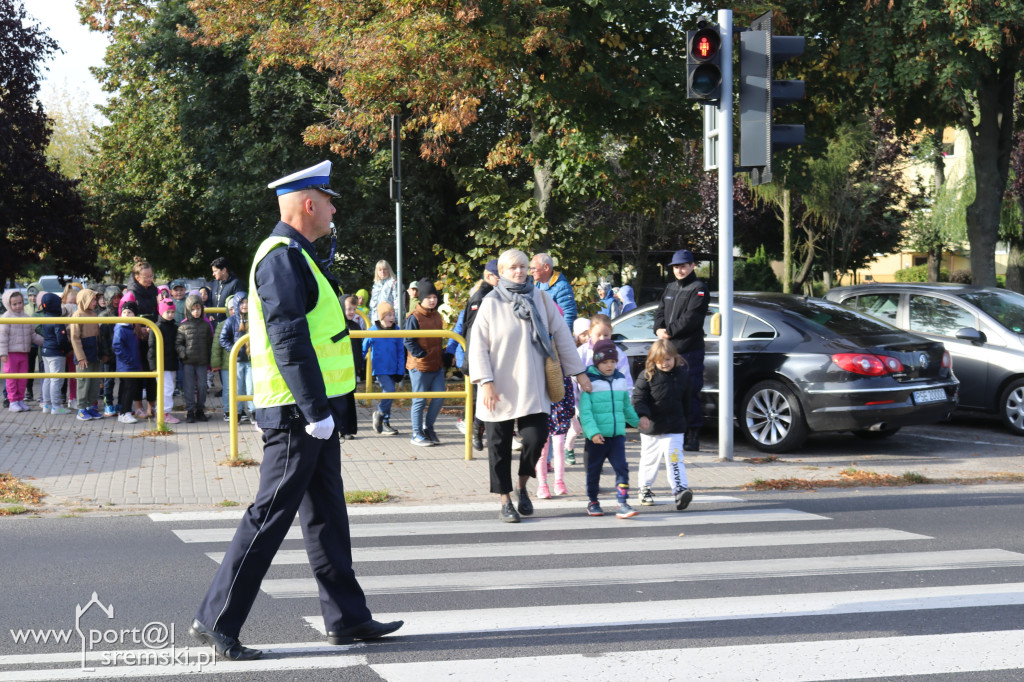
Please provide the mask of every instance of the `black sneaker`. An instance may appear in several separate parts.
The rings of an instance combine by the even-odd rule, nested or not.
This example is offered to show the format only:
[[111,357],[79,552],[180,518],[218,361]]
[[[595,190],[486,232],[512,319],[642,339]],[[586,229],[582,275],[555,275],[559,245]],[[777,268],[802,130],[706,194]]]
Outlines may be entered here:
[[511,501],[502,505],[499,514],[499,519],[504,522],[509,523],[520,523],[520,516],[517,512]]
[[400,433],[398,430],[392,427],[387,419],[384,419],[381,425],[382,431],[384,435],[396,435]]
[[373,414],[372,421],[372,425],[373,429],[376,433],[381,434],[383,430],[383,416],[380,412],[375,410]]
[[195,416],[197,421],[202,422],[207,422],[208,418],[204,410],[196,410]]
[[230,413],[226,412],[225,412],[223,416],[223,421],[226,422],[230,422],[231,418]]
[[687,508],[691,502],[693,497],[693,493],[689,488],[685,486],[679,490],[675,492],[676,508],[677,510],[681,511]]
[[650,487],[646,486],[642,488],[639,496],[640,504],[644,506],[653,506],[655,502],[655,497]]
[[531,501],[528,496],[527,490],[524,488],[517,490],[518,504],[518,511],[521,515],[526,516],[532,515],[534,509]]
[[425,428],[423,429],[423,433],[426,438],[434,444],[440,444],[440,441],[433,428]]
[[195,414],[195,412],[191,410],[187,412],[186,421],[185,419],[186,423],[195,423],[196,419]]
[[239,413],[238,418],[238,422],[241,423],[249,423],[250,421],[249,415],[243,412],[244,413]]

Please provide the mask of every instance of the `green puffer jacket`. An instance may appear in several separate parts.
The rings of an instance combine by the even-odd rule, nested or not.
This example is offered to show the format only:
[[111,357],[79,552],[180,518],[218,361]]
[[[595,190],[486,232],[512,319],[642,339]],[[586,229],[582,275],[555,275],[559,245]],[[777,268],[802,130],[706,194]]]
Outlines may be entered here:
[[631,402],[629,387],[623,375],[616,370],[611,376],[606,376],[593,366],[589,366],[586,373],[592,384],[593,389],[591,393],[582,392],[579,405],[580,419],[585,436],[588,440],[600,433],[604,438],[624,435],[627,422],[635,427],[639,424],[639,418]]
[[226,318],[218,323],[214,332],[211,348],[210,365],[211,369],[221,369],[228,370],[229,353],[220,346],[219,339],[223,328],[228,318]]

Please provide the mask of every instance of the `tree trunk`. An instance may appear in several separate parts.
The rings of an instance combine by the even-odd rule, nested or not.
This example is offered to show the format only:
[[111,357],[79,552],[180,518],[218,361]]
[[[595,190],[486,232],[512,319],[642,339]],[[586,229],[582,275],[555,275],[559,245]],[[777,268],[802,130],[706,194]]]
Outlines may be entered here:
[[[939,128],[933,133],[935,153],[933,157],[934,175],[934,193],[936,197],[946,181],[944,157],[942,151],[943,130]],[[938,282],[940,278],[943,245],[938,245],[929,250],[927,264],[929,282]]]
[[969,109],[964,115],[964,121],[970,133],[976,182],[976,199],[966,210],[966,220],[971,252],[970,257],[973,284],[992,287],[996,284],[995,251],[998,235],[1003,197],[1007,184],[1014,123],[1013,110],[1014,79],[1017,60],[1015,56],[1007,56],[987,74],[983,75],[977,91],[977,125],[973,123],[974,112]]
[[[553,186],[553,176],[550,160],[538,159],[534,164],[533,170],[534,176],[534,182],[533,197],[538,214],[545,219],[549,218],[549,209]],[[535,141],[541,137],[543,133],[539,128],[538,123],[534,120],[531,131],[531,139]]]
[[929,282],[939,282],[941,270],[942,249],[941,247],[937,247],[930,250],[927,255],[928,259],[927,261],[928,279]]

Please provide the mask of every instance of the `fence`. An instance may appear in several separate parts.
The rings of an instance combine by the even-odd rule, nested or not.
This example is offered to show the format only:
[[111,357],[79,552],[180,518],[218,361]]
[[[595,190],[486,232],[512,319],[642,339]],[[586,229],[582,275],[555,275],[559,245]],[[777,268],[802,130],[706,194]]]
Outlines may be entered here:
[[[464,439],[465,461],[473,460],[472,440],[473,406],[471,397],[471,383],[469,377],[464,377],[464,390],[433,392],[396,391],[387,394],[388,399],[428,398],[462,399],[465,404],[465,413],[464,420],[467,427]],[[237,358],[239,350],[248,340],[248,333],[237,340],[230,352],[229,373],[230,461],[236,461],[238,456],[238,423],[237,419],[239,402],[253,400],[251,395],[238,395],[237,378]],[[466,350],[466,340],[460,335],[447,330],[374,330],[370,331],[354,330],[349,333],[354,338],[447,338],[454,339]],[[369,400],[382,396],[369,390],[372,386],[371,364],[368,359],[366,370],[366,391],[354,393],[355,400]]]
[[0,318],[0,324],[29,324],[36,326],[47,324],[118,324],[130,319],[132,324],[142,324],[151,330],[150,338],[151,343],[155,338],[157,366],[153,371],[121,372],[86,372],[24,373],[0,373],[0,380],[8,378],[44,379],[49,378],[68,378],[72,379],[117,377],[128,378],[155,378],[157,385],[155,400],[157,407],[156,420],[158,430],[164,428],[163,368],[164,364],[163,347],[163,339],[155,322],[141,317],[126,318],[118,317],[25,317],[23,318]]

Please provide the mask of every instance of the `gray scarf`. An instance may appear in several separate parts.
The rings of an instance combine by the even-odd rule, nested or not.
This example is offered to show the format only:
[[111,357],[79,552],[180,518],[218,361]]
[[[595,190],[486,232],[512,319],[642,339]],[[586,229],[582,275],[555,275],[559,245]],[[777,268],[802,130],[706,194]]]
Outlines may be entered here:
[[533,331],[532,340],[540,349],[546,357],[555,358],[555,353],[550,334],[546,326],[546,320],[543,314],[538,310],[533,296],[534,286],[529,281],[519,284],[499,275],[499,283],[494,289],[494,294],[501,300],[511,304],[515,316],[519,319],[531,322]]

